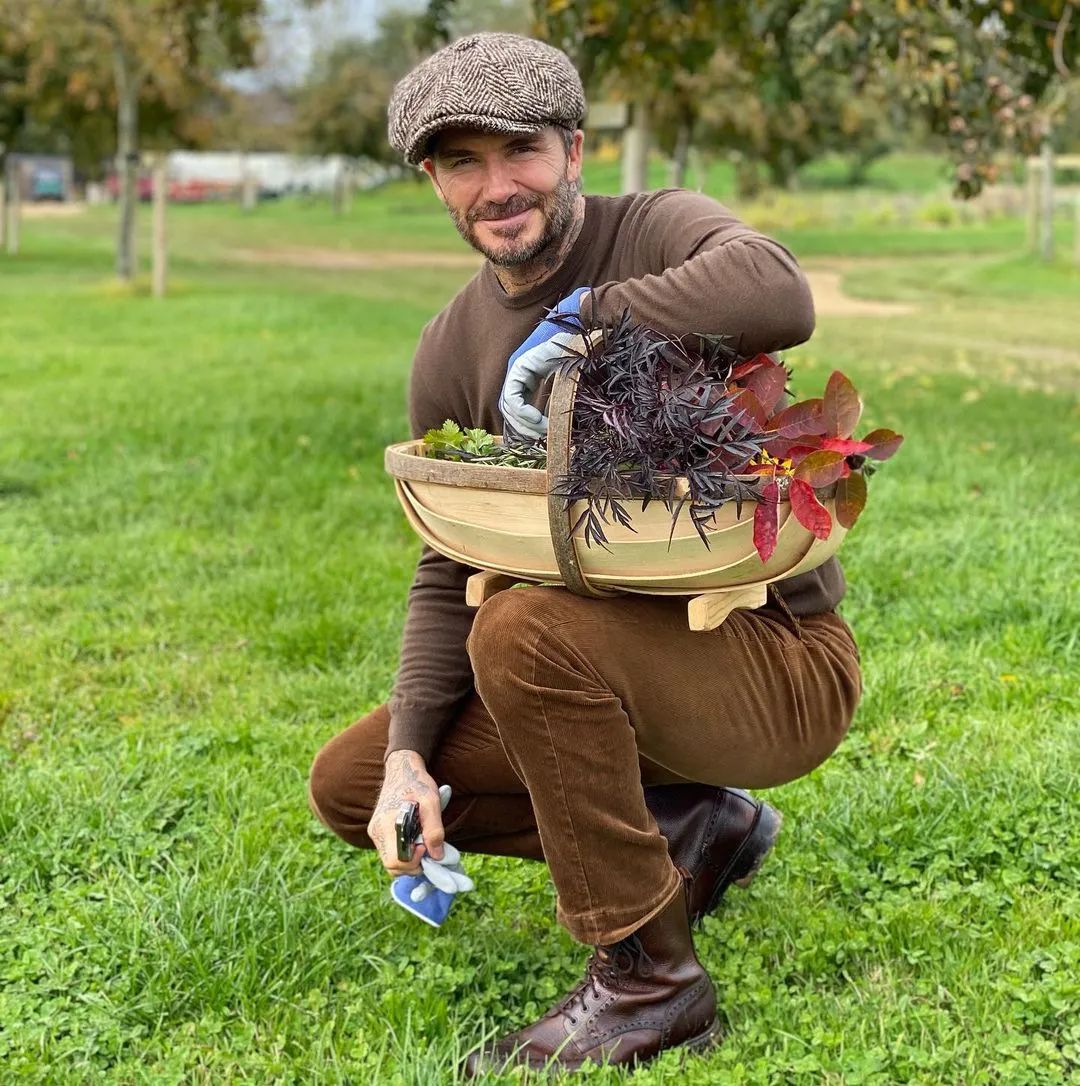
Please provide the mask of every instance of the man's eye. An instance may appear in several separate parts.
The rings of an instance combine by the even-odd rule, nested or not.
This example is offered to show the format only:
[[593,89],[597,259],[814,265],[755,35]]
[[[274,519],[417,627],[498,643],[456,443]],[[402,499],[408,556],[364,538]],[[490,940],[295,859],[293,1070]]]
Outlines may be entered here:
[[512,149],[516,152],[531,152],[535,151],[535,147],[532,145],[523,145]]
[[472,162],[474,159],[467,157],[465,158],[461,158],[454,160],[449,164],[449,168],[453,169],[460,165]]

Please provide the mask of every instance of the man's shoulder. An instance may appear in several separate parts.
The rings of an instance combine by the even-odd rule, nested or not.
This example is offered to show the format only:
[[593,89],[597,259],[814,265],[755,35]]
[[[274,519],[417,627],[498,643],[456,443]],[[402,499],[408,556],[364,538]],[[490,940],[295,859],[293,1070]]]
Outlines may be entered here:
[[630,219],[643,219],[658,215],[689,213],[730,213],[730,209],[714,198],[704,193],[681,188],[667,188],[615,196],[592,195],[587,197],[587,206],[596,208],[601,217],[619,221]]

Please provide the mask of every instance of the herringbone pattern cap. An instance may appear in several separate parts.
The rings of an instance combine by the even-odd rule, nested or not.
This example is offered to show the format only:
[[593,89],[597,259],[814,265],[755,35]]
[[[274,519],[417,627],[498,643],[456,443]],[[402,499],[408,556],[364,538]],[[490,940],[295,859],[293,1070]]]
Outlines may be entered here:
[[536,132],[549,123],[577,129],[585,116],[585,97],[580,77],[565,53],[546,43],[520,35],[498,32],[476,33],[457,40],[420,63],[394,87],[388,110],[388,134],[391,145],[411,164],[419,164],[425,156],[427,142],[435,132],[451,126],[474,127],[494,132]]

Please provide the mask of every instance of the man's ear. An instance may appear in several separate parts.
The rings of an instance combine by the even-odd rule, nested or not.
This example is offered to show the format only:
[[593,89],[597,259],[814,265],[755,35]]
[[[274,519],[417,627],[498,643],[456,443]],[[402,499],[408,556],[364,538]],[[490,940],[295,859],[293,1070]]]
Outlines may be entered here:
[[446,205],[446,199],[437,178],[434,161],[429,157],[422,160],[421,166],[431,179],[433,186],[441,201]]
[[567,180],[574,181],[581,177],[583,158],[583,149],[584,131],[578,128],[574,133],[572,142],[568,152],[567,167]]

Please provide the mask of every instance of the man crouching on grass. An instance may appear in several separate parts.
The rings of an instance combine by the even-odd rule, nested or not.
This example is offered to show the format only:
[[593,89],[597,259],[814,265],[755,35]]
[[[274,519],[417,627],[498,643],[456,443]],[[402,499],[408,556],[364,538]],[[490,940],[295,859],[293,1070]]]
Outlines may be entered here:
[[[695,955],[691,932],[732,883],[747,884],[772,845],[781,821],[776,810],[732,786],[766,788],[799,778],[828,758],[846,733],[861,692],[858,652],[846,623],[834,612],[845,586],[837,560],[771,586],[768,604],[757,610],[737,610],[711,633],[690,632],[682,597],[582,598],[559,586],[500,591],[475,611],[464,602],[469,569],[424,547],[411,588],[396,684],[391,698],[325,745],[313,763],[309,796],[319,819],[351,845],[376,849],[389,875],[417,874],[424,847],[438,860],[448,837],[466,850],[546,861],[557,892],[557,919],[575,939],[594,948],[582,981],[543,1017],[467,1058],[470,1076],[509,1064],[574,1068],[589,1060],[622,1064],[645,1061],[676,1045],[703,1049],[720,1038],[713,983]],[[559,329],[543,319],[548,310],[614,321],[628,306],[633,320],[672,335],[696,332],[739,336],[748,355],[792,346],[808,339],[815,325],[811,293],[791,254],[706,196],[677,189],[610,197],[582,195],[584,93],[579,76],[561,50],[512,34],[484,33],[457,40],[420,64],[396,86],[389,108],[389,138],[409,163],[423,166],[463,239],[487,258],[480,270],[423,330],[412,368],[409,407],[414,439],[451,418],[466,426],[543,435],[547,419],[523,397],[566,351],[550,339]],[[424,843],[406,864],[396,858],[394,819],[403,800],[419,800]],[[453,798],[441,813],[437,785],[450,784]]]

